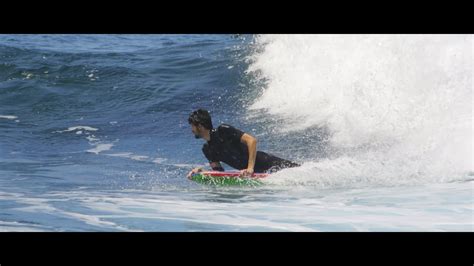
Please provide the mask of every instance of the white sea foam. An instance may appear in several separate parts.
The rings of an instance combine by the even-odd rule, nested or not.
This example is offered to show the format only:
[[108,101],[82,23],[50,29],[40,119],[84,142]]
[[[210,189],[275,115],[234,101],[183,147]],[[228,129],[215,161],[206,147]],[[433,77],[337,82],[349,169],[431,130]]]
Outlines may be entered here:
[[132,153],[128,152],[124,152],[126,153],[120,153],[106,154],[104,155],[115,157],[129,158],[130,159],[140,161],[145,161],[150,158],[148,156],[140,155],[136,155]]
[[69,127],[68,129],[60,131],[54,131],[58,133],[69,132],[78,130],[93,131],[98,131],[98,129],[96,128],[91,127],[87,126],[76,126],[72,127]]
[[159,164],[164,162],[168,159],[164,158],[156,158],[152,160],[154,161],[152,162]]
[[18,118],[17,116],[9,115],[0,115],[0,119],[3,119],[1,118],[6,119],[13,120]]
[[98,154],[101,152],[110,150],[114,145],[115,144],[109,143],[101,143],[103,144],[98,144],[92,149],[87,150],[87,152]]
[[291,132],[314,127],[326,128],[329,133],[329,147],[334,151],[326,160],[315,160],[306,164],[306,168],[287,170],[290,180],[304,175],[325,183],[335,180],[357,183],[367,180],[377,183],[444,181],[458,178],[473,170],[473,123],[472,108],[474,101],[472,93],[473,62],[472,51],[473,41],[471,35],[263,35],[256,38],[256,45],[261,50],[251,55],[248,72],[253,73],[265,83],[260,96],[249,109],[261,110],[285,120],[280,126],[280,133],[291,137]]
[[93,135],[89,135],[91,136],[88,136],[85,138],[91,142],[95,142],[100,140]]
[[[472,229],[472,198],[461,204],[455,200],[460,194],[463,198],[470,194],[469,186],[452,183],[450,184],[435,184],[412,187],[340,190],[335,193],[320,191],[318,196],[314,194],[315,190],[285,191],[272,195],[260,195],[256,192],[248,192],[253,199],[239,199],[217,202],[213,200],[211,195],[178,195],[138,192],[89,193],[87,195],[82,192],[59,193],[61,198],[73,199],[85,207],[110,214],[101,216],[105,222],[109,218],[121,217],[125,219],[156,220],[156,227],[147,230],[168,230],[158,225],[164,220],[173,221],[175,225],[184,224],[184,228],[179,230],[193,230],[191,224],[200,224],[215,230],[229,226],[232,230],[311,231],[463,231]],[[226,199],[225,194],[238,195],[231,192],[220,191],[220,199]],[[432,201],[434,195],[442,205]],[[282,196],[288,197],[282,201]],[[454,194],[446,193],[451,190]]]

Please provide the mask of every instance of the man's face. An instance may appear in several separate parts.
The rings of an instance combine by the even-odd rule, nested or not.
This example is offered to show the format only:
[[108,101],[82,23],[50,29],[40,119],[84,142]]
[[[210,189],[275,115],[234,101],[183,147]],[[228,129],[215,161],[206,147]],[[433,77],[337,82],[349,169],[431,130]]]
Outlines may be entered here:
[[193,133],[196,139],[198,139],[202,137],[202,126],[198,125],[191,124],[192,133]]

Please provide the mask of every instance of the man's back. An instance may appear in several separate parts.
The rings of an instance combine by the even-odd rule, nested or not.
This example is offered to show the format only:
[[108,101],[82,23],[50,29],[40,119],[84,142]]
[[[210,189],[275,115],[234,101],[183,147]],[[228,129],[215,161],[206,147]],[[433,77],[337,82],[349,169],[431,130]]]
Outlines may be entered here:
[[[248,148],[246,144],[242,143],[241,138],[246,133],[227,124],[223,124],[218,127],[210,131],[210,141],[204,144],[202,150],[204,154],[210,163],[217,162],[223,162],[236,169],[245,169],[248,164]],[[255,165],[255,172],[264,172],[273,167],[282,166],[291,167],[300,166],[296,164],[267,153],[261,151],[257,151]]]

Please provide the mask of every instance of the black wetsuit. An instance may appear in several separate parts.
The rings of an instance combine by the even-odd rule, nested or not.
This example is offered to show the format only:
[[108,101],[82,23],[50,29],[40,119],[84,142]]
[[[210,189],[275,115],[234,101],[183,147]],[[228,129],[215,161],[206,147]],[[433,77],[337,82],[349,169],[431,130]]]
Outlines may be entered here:
[[[210,141],[203,145],[202,151],[210,163],[215,162],[223,162],[234,168],[241,170],[246,169],[248,165],[248,148],[246,144],[241,142],[241,137],[245,133],[227,124],[222,124],[218,128],[210,130]],[[295,167],[300,165],[261,151],[257,151],[254,169],[254,173],[260,173],[268,171],[271,172],[277,171],[284,168]],[[212,170],[223,171],[225,170],[221,167],[216,167]]]

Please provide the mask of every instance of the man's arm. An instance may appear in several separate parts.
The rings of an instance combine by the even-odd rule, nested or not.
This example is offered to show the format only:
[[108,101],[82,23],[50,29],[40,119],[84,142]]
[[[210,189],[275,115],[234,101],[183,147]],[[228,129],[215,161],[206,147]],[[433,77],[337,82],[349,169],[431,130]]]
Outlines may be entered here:
[[[210,165],[213,170],[218,171],[224,171],[224,169],[221,165],[220,162],[210,162]],[[196,167],[188,173],[187,178],[191,178],[192,175],[203,171],[203,168],[201,167]]]
[[257,139],[249,134],[245,133],[246,134],[243,134],[241,138],[241,142],[246,144],[248,148],[249,156],[248,164],[247,169],[243,171],[244,176],[245,175],[252,175],[254,171],[255,162],[256,158],[256,153]]

